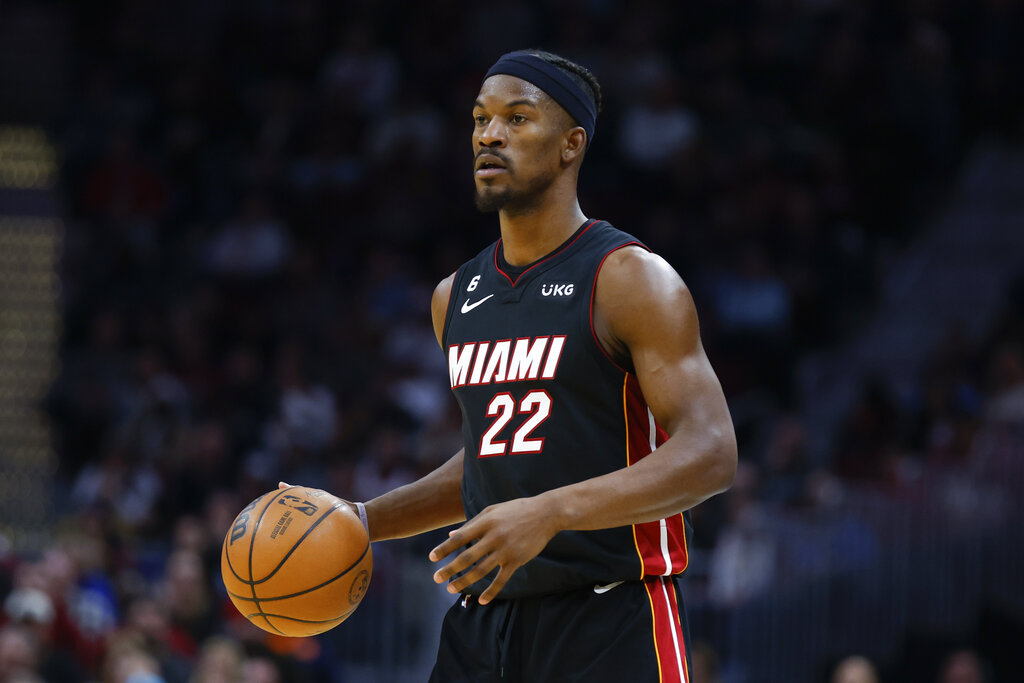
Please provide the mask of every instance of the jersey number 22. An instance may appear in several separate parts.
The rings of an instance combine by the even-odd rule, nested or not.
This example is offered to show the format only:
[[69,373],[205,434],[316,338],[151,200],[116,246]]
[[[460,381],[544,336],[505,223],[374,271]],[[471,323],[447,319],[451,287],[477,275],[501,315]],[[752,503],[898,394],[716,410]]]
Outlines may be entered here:
[[[514,397],[508,392],[497,393],[488,404],[486,415],[495,418],[482,437],[479,452],[479,458],[507,455],[510,451],[513,454],[534,454],[542,452],[545,438],[530,438],[531,433],[550,416],[552,400],[550,396],[544,389],[528,392],[517,405]],[[497,439],[516,413],[528,415],[513,432],[510,449],[508,440]]]

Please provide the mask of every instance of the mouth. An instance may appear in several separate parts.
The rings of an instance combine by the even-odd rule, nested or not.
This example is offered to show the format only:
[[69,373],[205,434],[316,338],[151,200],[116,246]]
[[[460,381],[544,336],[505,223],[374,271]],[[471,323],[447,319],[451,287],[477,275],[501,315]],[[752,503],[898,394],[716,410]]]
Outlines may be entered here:
[[496,176],[508,171],[505,162],[497,156],[490,154],[483,154],[477,157],[475,165],[475,176],[479,178],[487,178]]

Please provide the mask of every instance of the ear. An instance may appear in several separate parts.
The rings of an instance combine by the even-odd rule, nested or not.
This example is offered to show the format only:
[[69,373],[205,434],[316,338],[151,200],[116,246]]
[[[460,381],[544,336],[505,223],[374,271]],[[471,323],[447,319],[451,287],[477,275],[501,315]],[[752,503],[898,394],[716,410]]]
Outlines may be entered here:
[[561,159],[563,164],[568,165],[572,163],[583,155],[586,149],[587,137],[585,130],[581,127],[577,126],[568,131],[564,139],[561,154]]

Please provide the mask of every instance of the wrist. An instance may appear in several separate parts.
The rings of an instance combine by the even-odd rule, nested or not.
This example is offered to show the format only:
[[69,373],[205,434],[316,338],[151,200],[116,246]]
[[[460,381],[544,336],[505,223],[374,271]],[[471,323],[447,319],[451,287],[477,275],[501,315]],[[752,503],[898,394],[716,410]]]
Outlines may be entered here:
[[369,528],[368,519],[364,503],[360,502],[353,503],[356,512],[359,517],[362,524],[369,537]]
[[574,515],[572,508],[567,502],[565,496],[559,494],[557,489],[541,493],[538,498],[542,503],[545,511],[545,515],[553,529],[553,535],[561,531],[573,528]]

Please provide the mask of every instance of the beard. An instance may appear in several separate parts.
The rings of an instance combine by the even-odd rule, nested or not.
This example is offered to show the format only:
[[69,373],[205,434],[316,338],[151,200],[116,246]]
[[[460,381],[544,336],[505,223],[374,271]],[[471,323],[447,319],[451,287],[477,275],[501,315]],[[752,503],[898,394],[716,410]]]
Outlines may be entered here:
[[514,190],[506,184],[498,187],[476,185],[475,191],[474,205],[481,213],[489,213],[503,210],[512,215],[527,213],[540,204],[544,195],[554,182],[556,174],[552,173],[540,175],[530,180],[527,186],[518,190]]
[[476,188],[474,201],[477,209],[482,213],[489,213],[498,211],[502,209],[511,201],[513,194],[509,186],[498,188],[484,186]]

